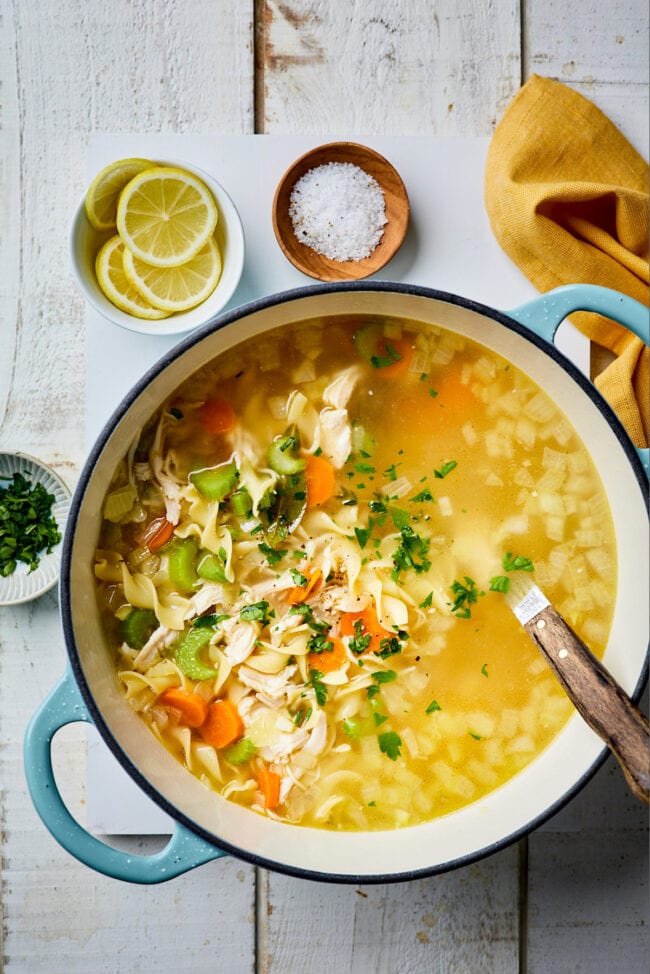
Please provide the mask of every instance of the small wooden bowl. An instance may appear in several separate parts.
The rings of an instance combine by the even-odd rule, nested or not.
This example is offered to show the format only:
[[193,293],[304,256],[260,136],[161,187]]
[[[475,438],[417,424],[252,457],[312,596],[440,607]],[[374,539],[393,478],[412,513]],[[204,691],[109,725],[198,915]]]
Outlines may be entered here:
[[[288,260],[305,274],[322,281],[336,281],[362,279],[380,270],[394,255],[402,244],[408,227],[410,210],[407,192],[399,174],[387,159],[368,147],[350,142],[338,142],[323,145],[311,150],[296,160],[283,176],[277,188],[273,202],[273,227],[278,243]],[[370,256],[361,260],[337,261],[320,254],[310,247],[300,243],[295,234],[289,211],[290,196],[296,182],[309,170],[331,162],[355,164],[376,180],[384,194],[387,221],[381,240]]]

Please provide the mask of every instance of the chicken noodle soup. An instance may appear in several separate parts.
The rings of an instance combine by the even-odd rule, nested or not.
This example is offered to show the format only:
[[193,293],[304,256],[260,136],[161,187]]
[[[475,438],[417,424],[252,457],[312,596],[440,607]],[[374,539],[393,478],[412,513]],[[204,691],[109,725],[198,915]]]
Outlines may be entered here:
[[592,461],[567,419],[529,377],[490,350],[452,332],[403,320],[355,316],[305,321],[244,342],[205,367],[182,386],[149,423],[120,465],[107,496],[95,568],[100,604],[124,694],[161,742],[206,786],[258,813],[295,823],[334,829],[383,829],[410,825],[453,811],[498,787],[535,758],[568,719],[572,706],[503,598],[515,573],[537,583],[599,656],[608,638],[616,586],[615,544],[608,504]]

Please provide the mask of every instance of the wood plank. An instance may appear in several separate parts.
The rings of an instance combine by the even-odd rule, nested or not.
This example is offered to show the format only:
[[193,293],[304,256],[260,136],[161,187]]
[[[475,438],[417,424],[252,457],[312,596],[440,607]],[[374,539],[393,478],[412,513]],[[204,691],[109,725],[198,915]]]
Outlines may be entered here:
[[[84,303],[75,290],[68,267],[67,236],[72,213],[84,190],[86,141],[91,131],[200,131],[245,133],[253,131],[253,0],[224,5],[207,0],[115,0],[110,4],[65,0],[58,4],[0,0],[0,181],[0,262],[3,268],[0,289],[0,448],[28,451],[53,464],[72,487],[84,454]],[[65,659],[54,593],[32,604],[0,611],[0,778],[3,787],[2,854],[3,971],[12,972],[85,972],[91,969],[130,972],[150,969],[153,955],[161,972],[203,970],[210,955],[234,971],[255,969],[255,869],[234,861],[217,862],[157,888],[146,889],[107,880],[76,862],[55,843],[36,816],[28,796],[22,768],[22,738],[28,718],[60,676]],[[73,811],[83,818],[84,737],[71,729],[57,748],[57,768]]]
[[378,0],[372,3],[333,4],[323,0],[267,0],[263,5],[264,22],[263,75],[264,101],[258,122],[264,132],[324,134],[344,130],[366,133],[489,135],[498,118],[520,84],[520,38],[519,3],[511,0],[485,5],[466,0],[440,0],[434,6],[421,0]]
[[577,0],[568,5],[560,0],[525,0],[523,16],[523,79],[535,73],[562,81],[592,101],[607,114],[646,159],[649,153],[648,124],[648,59],[647,42],[649,22],[648,5],[641,0],[614,0],[604,13],[603,8],[591,0]]
[[514,846],[471,866],[436,877],[401,884],[355,887],[328,885],[268,874],[268,930],[261,970],[266,974],[311,970],[321,967],[325,958],[328,969],[360,974],[411,974],[459,971],[512,974],[518,970],[518,849]]

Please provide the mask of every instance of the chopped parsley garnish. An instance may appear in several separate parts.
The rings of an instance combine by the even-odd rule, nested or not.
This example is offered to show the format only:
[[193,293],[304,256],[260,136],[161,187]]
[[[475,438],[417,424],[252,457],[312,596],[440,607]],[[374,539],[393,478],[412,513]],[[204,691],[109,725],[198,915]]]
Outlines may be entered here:
[[33,484],[19,472],[14,472],[12,476],[0,479],[10,481],[8,486],[0,488],[0,577],[7,577],[15,571],[19,561],[28,565],[30,573],[36,569],[43,553],[50,553],[62,537],[52,512],[55,496],[48,492],[42,483]]
[[385,356],[373,355],[370,360],[373,367],[378,368],[382,368],[387,367],[399,361],[401,361],[402,357],[397,351],[392,344],[386,341],[384,346]]
[[374,513],[379,514],[386,514],[387,510],[386,506],[384,502],[380,500],[371,500],[368,505],[370,510]]
[[206,614],[195,619],[192,624],[194,628],[210,628],[218,626],[223,621],[230,617],[226,614]]
[[383,474],[388,480],[393,481],[397,480],[396,464],[392,464],[382,472]]
[[357,472],[362,473],[374,474],[376,471],[375,467],[372,464],[360,462],[355,464],[354,468]]
[[504,575],[499,575],[491,578],[490,580],[489,587],[490,591],[494,591],[498,592],[507,593],[510,587],[510,579]]
[[363,549],[367,543],[370,537],[372,531],[373,525],[372,519],[369,519],[367,528],[354,527],[355,535],[360,548]]
[[442,710],[441,706],[436,700],[432,700],[430,704],[426,708],[426,713],[429,714]]
[[469,734],[473,739],[477,740],[481,740],[481,735],[475,733],[471,731],[468,731]]
[[451,611],[459,618],[471,618],[471,611],[470,606],[476,603],[479,597],[484,595],[485,593],[477,588],[476,583],[468,576],[464,576],[464,584],[456,580],[451,584],[451,590],[455,597]]
[[376,726],[381,726],[384,722],[388,720],[388,716],[377,712],[373,713],[373,718]]
[[392,581],[398,581],[401,573],[412,569],[418,574],[428,571],[431,566],[431,562],[427,557],[429,549],[429,541],[415,533],[411,526],[406,526],[400,531],[401,543],[392,556],[394,567],[391,573]]
[[380,650],[374,653],[382,659],[386,659],[393,655],[400,654],[402,650],[402,644],[400,639],[396,636],[382,638],[380,641]]
[[457,461],[451,460],[443,463],[440,469],[434,469],[434,476],[439,479],[442,479],[448,475],[457,465]]
[[504,570],[509,572],[514,571],[534,572],[534,567],[530,558],[525,557],[508,552],[504,557],[502,563]]
[[323,707],[327,700],[327,686],[322,681],[323,673],[316,669],[310,669],[309,674],[310,678],[307,685],[313,687],[318,705]]
[[307,577],[300,572],[296,569],[291,568],[289,572],[293,581],[296,586],[306,587],[308,581]]
[[378,671],[370,674],[377,685],[385,684],[394,681],[397,677],[397,673],[392,670],[388,670],[384,671]]
[[312,713],[312,707],[308,707],[307,709],[301,709],[294,715],[293,720],[294,724],[299,727],[305,722],[308,721]]
[[247,621],[259,621],[263,626],[267,624],[271,618],[275,616],[275,611],[271,609],[267,601],[262,601],[242,607],[240,611],[240,619]]
[[334,645],[332,641],[327,639],[326,633],[317,632],[309,638],[307,645],[310,652],[318,654],[325,652],[332,652],[334,648]]
[[432,388],[429,388],[429,394],[432,398],[436,398],[438,395],[438,391]]
[[481,673],[486,677],[490,676],[489,675],[488,670],[488,664],[484,663],[481,669]]
[[395,528],[400,531],[407,527],[410,519],[409,513],[398,507],[390,506],[389,512],[394,524]]
[[288,552],[288,549],[277,549],[265,543],[259,543],[258,548],[265,557],[270,567],[273,566],[283,559]]
[[397,733],[393,731],[388,731],[378,735],[378,740],[380,751],[394,761],[400,756],[402,743],[401,739]]
[[411,502],[422,503],[420,502],[434,501],[434,498],[429,488],[425,488],[417,494],[411,498]]
[[354,623],[354,635],[350,640],[348,644],[350,650],[357,655],[360,655],[367,651],[372,637],[369,633],[363,635],[363,623],[361,619],[357,619]]
[[429,608],[432,606],[433,596],[433,591],[431,591],[419,605],[419,607],[424,608]]

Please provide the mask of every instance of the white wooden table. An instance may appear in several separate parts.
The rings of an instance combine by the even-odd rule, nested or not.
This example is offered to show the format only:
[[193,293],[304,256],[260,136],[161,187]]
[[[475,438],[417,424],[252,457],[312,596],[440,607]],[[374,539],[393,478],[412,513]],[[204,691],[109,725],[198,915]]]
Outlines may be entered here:
[[[72,487],[84,456],[84,307],[68,271],[67,238],[70,216],[84,186],[86,141],[95,132],[262,133],[456,134],[489,136],[522,81],[534,72],[563,80],[596,102],[648,158],[648,16],[644,0],[490,0],[111,0],[0,0],[0,449],[21,449],[50,463]],[[358,974],[456,971],[542,974],[601,971],[646,972],[648,955],[647,812],[627,794],[621,774],[610,760],[571,804],[528,839],[470,867],[436,878],[388,887],[334,887],[284,877],[232,860],[218,861],[160,887],[138,888],[100,877],[70,858],[45,831],[31,805],[22,774],[22,737],[27,720],[63,671],[65,659],[56,595],[49,594],[28,606],[0,609],[0,750],[3,958],[6,974],[85,974],[89,972],[300,972],[325,968]],[[61,733],[55,756],[63,790],[72,808],[83,818],[83,732],[76,726]],[[132,849],[151,849],[151,840],[120,839]]]

